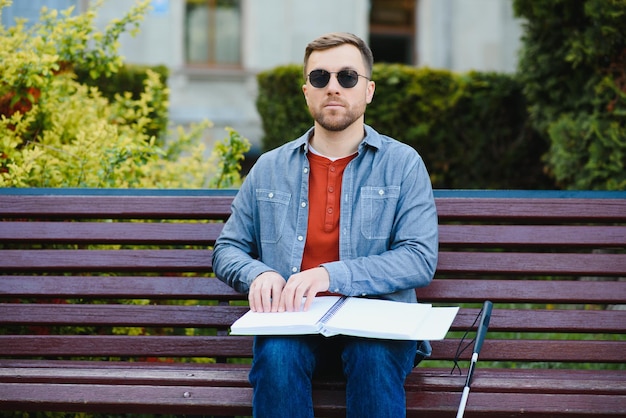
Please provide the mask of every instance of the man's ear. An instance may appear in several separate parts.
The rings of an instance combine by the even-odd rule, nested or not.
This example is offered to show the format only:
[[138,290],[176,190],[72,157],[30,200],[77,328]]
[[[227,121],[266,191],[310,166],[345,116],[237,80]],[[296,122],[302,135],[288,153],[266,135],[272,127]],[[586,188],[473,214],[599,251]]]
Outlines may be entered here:
[[374,96],[375,88],[375,82],[371,80],[368,83],[366,90],[366,103],[369,104],[372,102]]

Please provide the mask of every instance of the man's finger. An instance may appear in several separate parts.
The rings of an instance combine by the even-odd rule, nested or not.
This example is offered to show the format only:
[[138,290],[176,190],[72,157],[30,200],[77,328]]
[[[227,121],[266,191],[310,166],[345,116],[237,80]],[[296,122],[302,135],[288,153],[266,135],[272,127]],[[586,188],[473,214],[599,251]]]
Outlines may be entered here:
[[292,312],[294,309],[293,301],[294,293],[291,286],[285,286],[282,291],[281,294],[281,306],[283,306],[285,311]]
[[317,293],[312,289],[309,289],[309,290],[306,295],[306,300],[303,309],[303,311],[308,311],[308,310],[313,302],[313,301],[315,298]]
[[255,312],[258,311],[259,301],[260,303],[258,296],[259,294],[254,287],[251,287],[248,296],[249,306],[251,310]]
[[272,288],[271,284],[265,282],[261,289],[260,296],[261,294],[262,312],[270,312],[272,309]]
[[297,288],[296,289],[293,301],[294,307],[294,311],[299,311],[303,309],[303,304],[302,306],[303,299],[305,295],[309,291],[311,289],[302,285]]
[[274,285],[272,289],[271,300],[271,312],[277,312],[279,311],[282,293],[282,286],[279,285],[281,284],[274,284]]

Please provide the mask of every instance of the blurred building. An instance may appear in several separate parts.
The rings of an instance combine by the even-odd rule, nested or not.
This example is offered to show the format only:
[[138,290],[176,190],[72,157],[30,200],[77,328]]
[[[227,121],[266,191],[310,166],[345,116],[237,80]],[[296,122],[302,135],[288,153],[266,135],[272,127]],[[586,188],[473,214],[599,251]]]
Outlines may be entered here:
[[[170,68],[170,116],[174,123],[183,124],[209,118],[216,127],[208,135],[218,139],[225,137],[224,126],[232,126],[253,142],[253,154],[258,151],[263,129],[255,106],[257,73],[279,65],[302,62],[305,44],[323,33],[334,31],[352,32],[368,40],[377,62],[394,62],[460,71],[474,70],[508,72],[515,72],[522,23],[513,17],[512,0],[191,0],[152,0],[152,9],[141,26],[141,32],[134,38],[125,34],[121,40],[121,53],[129,63],[154,65],[163,64]],[[36,20],[41,6],[63,9],[74,5],[78,14],[86,9],[94,0],[15,0],[10,8],[3,10],[2,23],[8,26],[17,15]],[[107,0],[98,13],[98,25],[103,26],[112,19],[119,17],[132,6],[132,0]]]

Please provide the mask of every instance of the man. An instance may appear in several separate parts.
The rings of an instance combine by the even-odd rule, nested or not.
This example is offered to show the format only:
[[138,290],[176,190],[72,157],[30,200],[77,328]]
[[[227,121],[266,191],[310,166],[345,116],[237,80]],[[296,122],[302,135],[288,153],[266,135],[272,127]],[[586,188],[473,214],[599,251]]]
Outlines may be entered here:
[[[305,83],[302,89],[315,126],[301,137],[261,156],[245,180],[232,204],[232,213],[215,245],[213,263],[215,275],[238,291],[248,293],[250,308],[258,313],[306,310],[316,295],[328,293],[416,302],[415,288],[429,285],[437,263],[437,217],[428,173],[420,156],[410,147],[378,133],[364,123],[364,111],[374,96],[375,84],[371,79],[373,60],[369,47],[358,37],[344,33],[331,33],[312,41],[306,48],[304,62]],[[418,344],[414,341],[398,341],[349,337],[297,336],[256,337],[254,344],[254,356],[249,378],[253,388],[253,412],[256,417],[313,417],[311,380],[314,374],[340,370],[345,377],[347,415],[355,417],[401,417],[405,415],[404,380],[412,368]]]

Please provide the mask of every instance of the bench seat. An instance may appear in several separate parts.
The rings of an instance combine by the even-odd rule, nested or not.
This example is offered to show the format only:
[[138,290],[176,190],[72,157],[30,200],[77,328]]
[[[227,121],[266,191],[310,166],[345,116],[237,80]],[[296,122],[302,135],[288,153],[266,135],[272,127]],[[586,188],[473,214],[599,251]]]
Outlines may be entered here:
[[[227,335],[229,326],[247,310],[245,297],[212,277],[211,248],[228,216],[235,191],[153,191],[5,189],[0,194],[0,410],[229,416],[251,415],[251,390],[247,377],[252,350],[252,337]],[[488,337],[479,356],[465,417],[606,417],[626,414],[626,192],[537,192],[435,191],[440,224],[440,258],[434,283],[416,291],[421,302],[462,306],[445,341],[433,341],[433,356],[414,369],[406,381],[407,416],[450,417],[456,413],[466,377],[475,320],[485,299],[494,302]],[[315,416],[345,416],[344,381],[329,378],[314,381]]]
[[[248,367],[244,365],[220,364],[205,365],[177,363],[153,364],[121,362],[62,362],[52,368],[48,362],[28,360],[7,365],[1,362],[0,391],[12,399],[12,403],[4,403],[5,408],[35,402],[39,408],[64,411],[72,404],[74,409],[93,411],[187,414],[248,414],[251,401],[251,390],[247,382]],[[545,416],[559,416],[561,412],[569,416],[590,416],[589,409],[593,408],[617,415],[623,412],[626,388],[623,372],[605,371],[600,379],[595,371],[585,370],[566,371],[562,370],[482,369],[472,386],[472,416],[514,416],[524,410],[525,415],[542,408]],[[418,416],[426,404],[429,409],[429,416],[450,416],[458,406],[458,388],[464,385],[465,376],[451,375],[449,369],[429,369],[411,374],[406,384],[409,416]],[[326,416],[345,416],[343,382],[337,381],[316,382],[315,392],[318,403],[317,412]],[[135,405],[142,397],[158,400],[147,405]],[[228,405],[215,404],[218,398],[228,399]],[[502,403],[496,410],[493,397]],[[569,405],[566,411],[558,411],[564,405]],[[232,404],[232,399],[238,399],[239,405]]]

